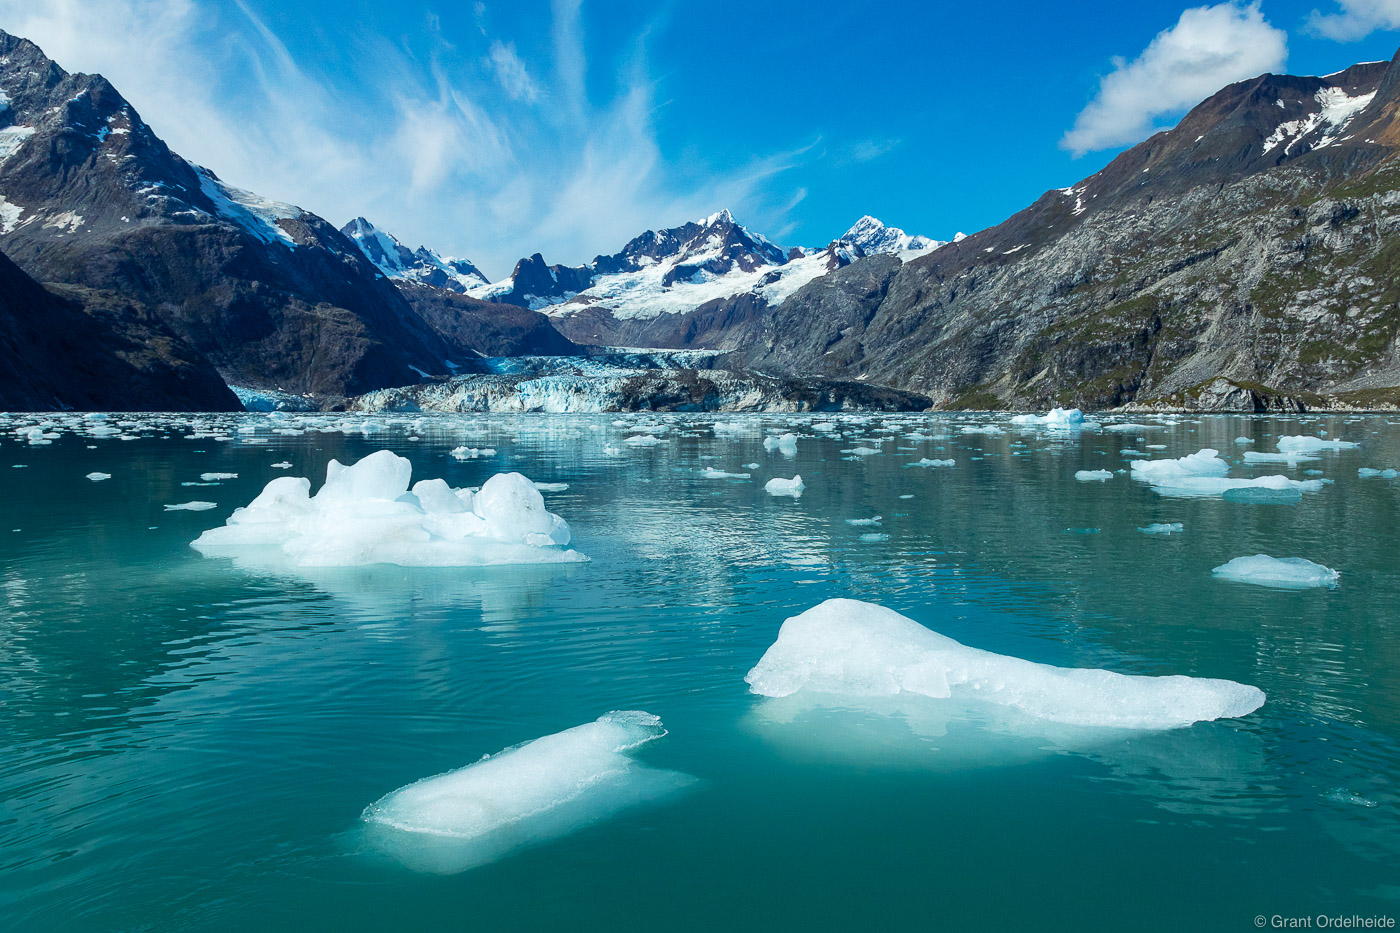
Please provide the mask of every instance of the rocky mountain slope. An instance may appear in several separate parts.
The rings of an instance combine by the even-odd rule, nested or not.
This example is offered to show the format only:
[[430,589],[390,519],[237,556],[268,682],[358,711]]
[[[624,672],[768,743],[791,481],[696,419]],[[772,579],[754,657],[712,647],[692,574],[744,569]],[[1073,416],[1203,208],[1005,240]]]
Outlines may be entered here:
[[866,259],[806,287],[722,339],[739,364],[865,379],[924,392],[945,407],[1139,406],[1187,407],[1374,406],[1400,404],[1400,130],[1400,64],[1361,64],[1324,78],[1266,75],[1227,87],[1191,111],[1179,125],[1123,153],[1100,172],[1068,188],[1052,191],[1002,224],[895,267]]
[[0,253],[0,410],[16,411],[132,409],[129,399],[138,399],[143,411],[237,411],[242,407],[209,362],[168,329],[156,314],[106,292],[69,286],[47,290]]

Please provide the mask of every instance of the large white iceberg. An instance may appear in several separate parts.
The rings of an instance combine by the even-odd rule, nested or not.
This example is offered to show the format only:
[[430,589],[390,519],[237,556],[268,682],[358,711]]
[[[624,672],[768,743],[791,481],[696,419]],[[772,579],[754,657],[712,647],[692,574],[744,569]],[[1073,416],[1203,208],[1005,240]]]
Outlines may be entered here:
[[362,815],[377,844],[416,869],[451,873],[484,864],[523,847],[556,838],[602,820],[624,809],[662,798],[694,782],[690,775],[646,767],[630,757],[638,748],[667,734],[659,718],[643,711],[617,711],[591,722],[514,746],[462,768],[401,787],[368,807]]
[[1125,675],[1105,670],[1060,668],[968,647],[887,608],[851,599],[831,599],[785,621],[775,642],[745,678],[754,693],[767,697],[788,697],[801,691],[833,695],[846,699],[912,695],[933,700],[950,698],[984,702],[1011,708],[1034,717],[1070,725],[1163,730],[1202,721],[1247,715],[1262,706],[1266,695],[1256,687],[1223,680],[1176,676]]
[[354,566],[381,563],[409,566],[453,566],[586,561],[577,551],[563,549],[572,536],[565,520],[546,510],[541,492],[521,473],[496,474],[476,492],[450,487],[442,478],[419,481],[409,492],[411,461],[383,449],[349,466],[330,460],[325,485],[312,497],[309,478],[284,476],[272,480],[248,506],[235,510],[224,526],[208,529],[192,545],[206,556],[232,556],[302,567]]
[[1046,415],[1024,414],[1014,416],[1010,419],[1012,424],[1030,426],[1043,426],[1054,429],[1072,429],[1077,427],[1086,426],[1085,417],[1082,411],[1076,408],[1067,409],[1059,408],[1053,408]]
[[1235,558],[1224,564],[1213,568],[1213,574],[1221,579],[1283,589],[1302,589],[1320,587],[1336,587],[1340,574],[1335,570],[1302,558],[1276,558],[1261,554]]

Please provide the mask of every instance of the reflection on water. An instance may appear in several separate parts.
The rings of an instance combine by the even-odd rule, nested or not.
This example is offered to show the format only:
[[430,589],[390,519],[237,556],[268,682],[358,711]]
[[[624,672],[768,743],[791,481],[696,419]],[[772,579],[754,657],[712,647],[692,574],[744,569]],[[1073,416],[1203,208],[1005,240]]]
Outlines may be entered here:
[[[621,443],[645,417],[240,417],[119,419],[129,442],[83,432],[79,417],[47,417],[61,437],[38,447],[13,440],[23,418],[0,424],[0,723],[0,917],[10,929],[252,929],[379,929],[475,922],[511,929],[833,929],[927,922],[930,896],[949,927],[1121,929],[1135,910],[1139,928],[1237,928],[1259,913],[1394,911],[1400,788],[1400,582],[1395,571],[1400,482],[1356,473],[1400,465],[1400,428],[1383,418],[1169,418],[1126,432],[1053,432],[1004,424],[1005,434],[960,433],[997,416],[725,417],[738,428],[716,434],[708,417],[660,416],[652,448]],[[835,595],[880,602],[968,645],[1051,664],[1222,678],[1261,686],[1269,701],[1253,716],[1160,732],[1070,729],[991,708],[900,698],[855,710],[749,696],[743,679],[787,617]],[[413,459],[414,475],[474,486],[505,469],[569,487],[545,494],[548,508],[566,518],[590,564],[486,568],[257,569],[199,556],[187,544],[279,475],[322,477],[329,458],[348,462],[384,446]],[[645,767],[700,777],[695,792],[612,817],[445,880],[367,855],[358,815],[388,791],[619,708],[659,713],[672,735],[637,755]],[[1132,459],[1179,456],[1216,447],[1239,478],[1277,474],[1335,481],[1288,504],[1164,497],[1120,473]],[[1212,580],[1211,567],[1251,553],[1304,557],[1342,572],[1335,591],[1285,592]],[[1363,445],[1300,463],[1242,463],[1242,449],[1274,450],[1279,436],[1322,431]],[[766,495],[765,481],[800,473],[807,488],[799,499]],[[459,445],[496,448],[496,457],[460,462],[447,454]],[[797,433],[796,453],[764,448],[765,435]],[[216,501],[210,512],[165,512],[165,503]],[[881,515],[880,541],[846,521]],[[1141,535],[1140,526],[1181,521],[1176,535]],[[183,486],[212,471],[239,475],[210,486]],[[1102,468],[1114,478],[1083,484],[1073,474]],[[922,459],[955,461],[952,467],[905,468]],[[1016,878],[1022,900],[1005,899],[1006,879]],[[708,479],[705,467],[752,479]]]

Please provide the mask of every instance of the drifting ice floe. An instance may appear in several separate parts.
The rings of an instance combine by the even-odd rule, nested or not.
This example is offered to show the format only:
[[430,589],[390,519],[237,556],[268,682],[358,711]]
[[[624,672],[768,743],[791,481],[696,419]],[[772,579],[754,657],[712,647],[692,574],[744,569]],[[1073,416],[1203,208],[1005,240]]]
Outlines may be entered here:
[[1350,449],[1360,447],[1359,443],[1340,440],[1327,440],[1319,437],[1303,435],[1301,436],[1287,436],[1279,438],[1277,446],[1280,452],[1310,453],[1321,451],[1334,451],[1344,449]]
[[100,472],[92,472],[86,475],[86,478],[94,482],[100,482],[111,478],[112,474]]
[[1228,477],[1229,464],[1218,456],[1218,450],[1207,448],[1187,456],[1172,460],[1135,460],[1130,463],[1132,478],[1149,482],[1159,494],[1171,497],[1207,497],[1222,496],[1229,491],[1246,490],[1261,490],[1273,492],[1248,492],[1230,497],[1239,501],[1281,501],[1287,499],[1295,500],[1301,492],[1316,492],[1325,486],[1324,480],[1293,480],[1280,474],[1248,479]]
[[496,474],[476,492],[452,488],[443,479],[420,480],[409,493],[411,462],[383,449],[347,467],[332,459],[327,468],[327,481],[313,497],[308,478],[280,477],[272,480],[248,506],[235,511],[224,526],[205,531],[192,545],[206,556],[236,556],[301,567],[355,566],[382,563],[410,566],[453,566],[586,561],[577,551],[561,549],[570,542],[570,528],[562,518],[546,510],[540,492],[521,473]]
[[1162,535],[1168,535],[1179,532],[1184,531],[1184,524],[1180,522],[1173,522],[1171,523],[1155,523],[1138,527],[1138,531],[1145,534]]
[[414,868],[442,873],[461,871],[493,861],[515,850],[569,834],[630,807],[661,799],[695,782],[689,775],[646,767],[629,757],[636,749],[667,734],[658,717],[642,711],[618,711],[585,724],[515,746],[460,769],[413,783],[394,791],[367,808],[362,815],[376,843]]
[[795,475],[792,479],[774,478],[769,480],[764,487],[766,492],[774,496],[787,496],[795,498],[800,497],[805,489],[805,485],[800,475]]
[[951,467],[956,465],[954,459],[938,459],[922,458],[921,460],[904,465],[907,467],[921,467],[925,468],[942,467]]
[[1079,481],[1104,481],[1113,478],[1113,473],[1108,470],[1079,470],[1074,474],[1074,478]]
[[801,691],[840,696],[843,700],[910,695],[932,699],[974,700],[1011,708],[1034,717],[1070,725],[1164,730],[1197,722],[1247,715],[1262,706],[1266,696],[1258,688],[1230,681],[1182,676],[1125,675],[1105,670],[1061,668],[967,647],[884,607],[849,599],[830,599],[784,622],[777,639],[746,677],[753,693],[768,697],[788,697]]
[[705,467],[700,471],[702,476],[711,479],[747,479],[751,477],[751,473],[733,473],[720,470],[710,467]]
[[1385,469],[1369,468],[1358,468],[1358,478],[1379,478],[1392,479],[1400,477],[1400,471],[1389,468]]
[[166,504],[164,507],[165,511],[203,511],[212,509],[217,507],[216,503],[207,501],[192,501],[188,502],[175,504]]
[[1336,587],[1340,574],[1336,571],[1303,558],[1286,558],[1280,559],[1261,554],[1235,558],[1223,565],[1215,567],[1212,572],[1215,576],[1231,581],[1287,589],[1301,589],[1317,587]]

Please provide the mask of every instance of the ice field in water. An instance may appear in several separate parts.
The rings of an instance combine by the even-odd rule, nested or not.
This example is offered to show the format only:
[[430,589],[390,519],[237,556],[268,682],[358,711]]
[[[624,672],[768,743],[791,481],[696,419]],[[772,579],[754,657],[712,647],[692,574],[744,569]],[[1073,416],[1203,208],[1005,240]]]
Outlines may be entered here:
[[7,479],[0,536],[0,677],[6,685],[0,779],[0,925],[8,931],[147,929],[296,929],[841,930],[875,928],[1165,930],[1249,927],[1256,913],[1395,912],[1400,851],[1400,472],[1400,416],[1201,416],[1064,412],[520,415],[330,414],[0,415],[0,474]]

